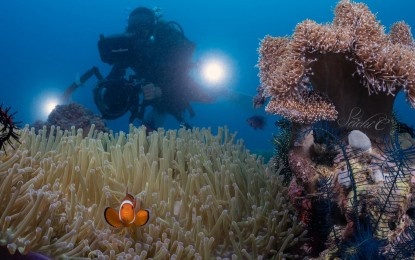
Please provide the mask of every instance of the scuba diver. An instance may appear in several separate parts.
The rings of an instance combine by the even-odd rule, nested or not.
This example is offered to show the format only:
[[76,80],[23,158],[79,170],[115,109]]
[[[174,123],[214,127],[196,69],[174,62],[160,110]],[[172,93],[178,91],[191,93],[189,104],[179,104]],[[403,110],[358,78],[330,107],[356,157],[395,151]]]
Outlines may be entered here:
[[[101,60],[113,66],[106,79],[94,72],[100,80],[94,90],[94,100],[104,119],[115,119],[130,111],[130,123],[137,119],[141,121],[150,131],[162,126],[166,115],[170,114],[183,126],[190,127],[185,120],[186,110],[192,118],[195,113],[190,105],[190,101],[203,102],[212,102],[213,98],[202,91],[201,87],[190,77],[190,72],[193,66],[192,57],[195,48],[195,44],[186,38],[180,25],[174,21],[169,22],[163,21],[156,11],[143,7],[138,7],[131,12],[128,19],[128,25],[124,34],[105,37],[101,34],[98,44]],[[147,107],[153,108],[150,112],[144,113]]]

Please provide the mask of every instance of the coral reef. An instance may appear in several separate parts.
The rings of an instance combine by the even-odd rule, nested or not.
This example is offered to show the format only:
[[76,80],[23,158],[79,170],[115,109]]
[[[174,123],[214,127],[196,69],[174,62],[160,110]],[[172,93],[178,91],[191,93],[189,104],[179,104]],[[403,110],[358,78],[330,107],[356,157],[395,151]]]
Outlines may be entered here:
[[385,33],[384,28],[365,4],[342,0],[336,5],[334,21],[322,25],[308,19],[299,23],[291,37],[265,37],[262,41],[259,50],[259,64],[261,85],[254,101],[256,106],[264,103],[265,98],[270,98],[265,111],[283,116],[294,122],[305,124],[310,124],[320,120],[336,121],[335,126],[347,129],[358,129],[368,134],[380,136],[388,134],[391,126],[392,111],[395,94],[403,88],[410,106],[415,107],[415,55],[414,42],[409,26],[403,22],[397,22],[392,26],[389,34]]
[[[413,204],[415,165],[415,141],[409,134],[394,132],[392,136],[387,138],[376,146],[372,146],[368,137],[361,132],[352,131],[347,138],[341,138],[331,129],[316,125],[311,129],[298,136],[299,140],[291,148],[289,154],[289,166],[293,175],[289,188],[289,196],[299,212],[300,219],[307,225],[308,232],[310,239],[304,247],[310,257],[339,257],[343,259],[404,259],[415,256],[414,251],[407,248],[415,248],[414,235],[415,221],[410,217]],[[331,160],[333,162],[321,161],[315,153]],[[356,138],[362,140],[356,147]],[[309,141],[311,135],[314,140]]]
[[290,141],[282,150],[279,139],[275,144],[277,155],[283,151],[284,161],[288,164],[290,175],[279,172],[285,178],[289,177],[288,194],[292,203],[299,212],[299,218],[307,227],[309,240],[302,246],[308,257],[351,259],[408,259],[414,256],[415,240],[413,195],[415,175],[415,149],[412,129],[394,120],[393,105],[396,93],[403,90],[410,105],[415,108],[415,45],[409,26],[403,22],[394,23],[387,35],[384,28],[365,4],[342,0],[336,5],[334,20],[326,25],[307,20],[299,23],[291,37],[264,37],[259,50],[259,64],[261,85],[254,100],[254,106],[259,106],[268,102],[265,111],[283,116],[290,121],[290,129],[283,129],[282,138]]
[[83,106],[77,103],[68,103],[70,104],[58,105],[56,106],[49,115],[46,122],[40,121],[36,121],[32,126],[37,130],[41,130],[45,124],[49,129],[52,125],[56,126],[60,126],[61,129],[70,131],[73,125],[77,129],[82,128],[84,133],[88,133],[91,126],[93,124],[95,125],[95,129],[99,131],[109,132],[106,126],[105,122],[100,116],[93,114],[94,113]]
[[[0,247],[7,247],[11,254],[37,252],[53,257],[107,257],[111,259],[136,257],[158,259],[208,259],[217,256],[235,259],[270,258],[280,259],[297,257],[306,233],[288,201],[287,189],[282,186],[280,178],[255,155],[250,154],[245,148],[242,140],[237,140],[227,129],[219,128],[216,136],[208,129],[176,130],[167,131],[160,129],[147,136],[144,128],[131,128],[128,134],[121,132],[115,135],[96,131],[93,124],[85,139],[82,129],[63,130],[52,125],[48,135],[46,126],[36,134],[35,129],[26,127],[19,132],[21,143],[13,143],[16,150],[6,147],[6,152],[0,151]],[[127,186],[129,193],[133,194],[144,208],[150,208],[152,216],[148,225],[139,228],[133,227],[114,229],[105,222],[104,209],[108,206],[117,207],[124,196]]]

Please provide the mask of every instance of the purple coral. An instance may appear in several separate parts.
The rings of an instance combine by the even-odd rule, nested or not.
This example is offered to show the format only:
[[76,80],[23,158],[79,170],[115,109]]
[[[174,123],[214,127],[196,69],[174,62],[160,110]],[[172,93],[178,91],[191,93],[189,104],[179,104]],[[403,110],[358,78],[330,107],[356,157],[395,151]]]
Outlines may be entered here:
[[92,124],[94,124],[96,130],[101,131],[108,131],[104,120],[100,116],[93,114],[93,112],[87,109],[81,105],[76,103],[72,103],[65,105],[60,105],[56,106],[54,110],[50,114],[46,122],[38,121],[33,124],[36,129],[41,129],[44,125],[49,126],[53,125],[58,126],[63,130],[70,130],[73,125],[77,129],[82,128],[84,135],[88,134]]

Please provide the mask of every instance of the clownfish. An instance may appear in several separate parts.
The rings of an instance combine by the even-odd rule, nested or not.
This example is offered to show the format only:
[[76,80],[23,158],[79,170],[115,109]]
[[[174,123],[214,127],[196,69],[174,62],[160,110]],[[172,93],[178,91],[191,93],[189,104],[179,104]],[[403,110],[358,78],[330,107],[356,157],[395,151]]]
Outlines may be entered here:
[[127,188],[126,196],[122,201],[118,212],[114,209],[108,206],[104,211],[104,216],[106,221],[110,226],[118,228],[123,227],[127,227],[133,224],[137,226],[142,226],[146,224],[149,220],[150,216],[150,211],[146,210],[138,209],[136,200],[133,195],[129,194]]

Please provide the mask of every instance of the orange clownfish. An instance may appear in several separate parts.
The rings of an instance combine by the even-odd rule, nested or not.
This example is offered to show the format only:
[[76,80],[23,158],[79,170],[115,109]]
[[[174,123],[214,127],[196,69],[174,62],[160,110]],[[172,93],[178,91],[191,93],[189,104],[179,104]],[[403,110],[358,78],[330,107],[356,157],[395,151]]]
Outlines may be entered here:
[[108,206],[104,211],[104,216],[107,223],[113,227],[119,228],[122,227],[127,227],[133,224],[137,226],[142,226],[146,224],[149,220],[150,214],[149,210],[144,210],[140,209],[136,212],[137,207],[137,203],[135,197],[129,194],[127,189],[126,195],[121,204],[118,212],[114,209]]

